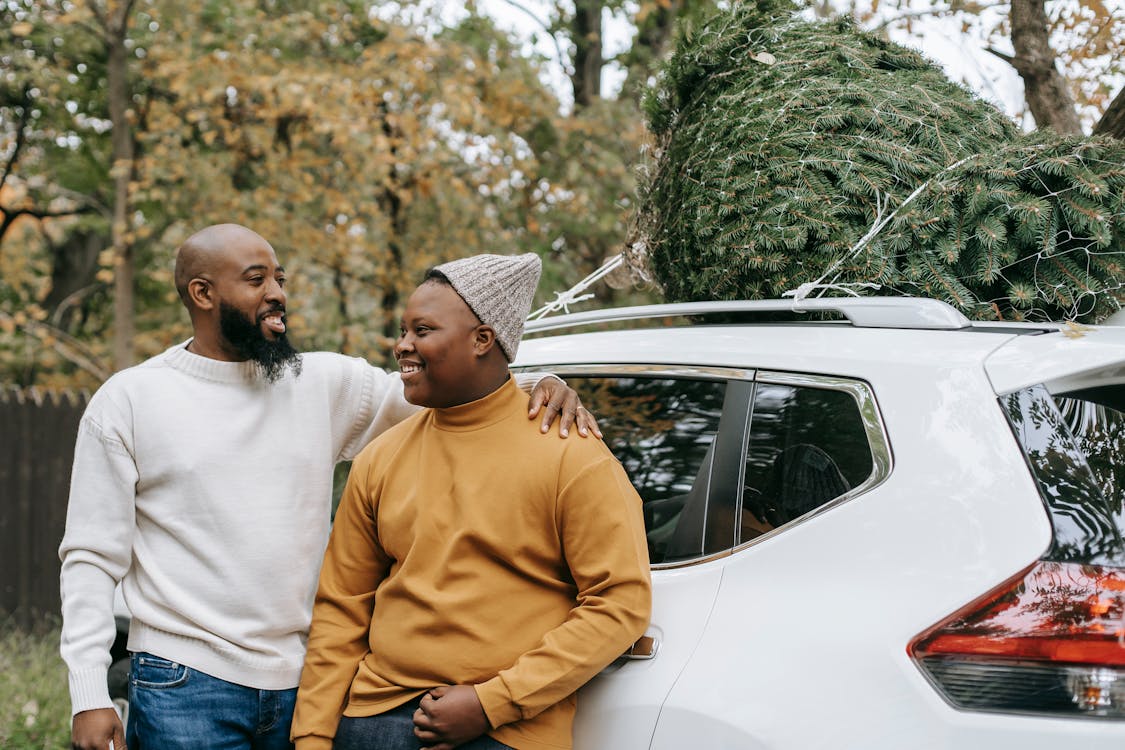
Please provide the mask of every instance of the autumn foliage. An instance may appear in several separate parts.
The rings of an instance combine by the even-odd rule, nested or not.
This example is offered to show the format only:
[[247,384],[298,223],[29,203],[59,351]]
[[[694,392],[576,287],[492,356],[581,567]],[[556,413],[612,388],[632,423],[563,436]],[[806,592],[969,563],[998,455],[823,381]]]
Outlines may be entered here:
[[[272,242],[291,279],[290,328],[302,348],[339,350],[386,363],[405,297],[428,266],[476,252],[539,252],[548,260],[544,289],[564,288],[599,264],[623,235],[643,122],[627,103],[606,102],[568,113],[541,79],[539,62],[480,15],[468,14],[455,22],[378,15],[363,2],[27,2],[0,6],[0,36],[13,70],[0,87],[0,105],[9,147],[21,141],[5,173],[4,216],[13,218],[0,234],[0,372],[7,381],[95,385],[117,366],[111,352],[113,282],[122,265],[111,251],[112,180],[122,173],[129,177],[123,236],[135,275],[135,356],[142,359],[188,337],[190,327],[171,285],[172,255],[182,239],[208,223],[232,221],[250,226]],[[106,37],[100,20],[121,9],[129,10],[128,111],[134,157],[115,166],[110,156]]]

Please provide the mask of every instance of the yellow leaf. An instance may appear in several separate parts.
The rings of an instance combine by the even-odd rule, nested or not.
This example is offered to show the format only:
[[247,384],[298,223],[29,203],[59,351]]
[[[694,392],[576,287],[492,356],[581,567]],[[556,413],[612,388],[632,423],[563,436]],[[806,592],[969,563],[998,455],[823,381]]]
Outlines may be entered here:
[[1072,339],[1078,339],[1084,337],[1091,329],[1076,322],[1067,320],[1062,331],[1063,335]]

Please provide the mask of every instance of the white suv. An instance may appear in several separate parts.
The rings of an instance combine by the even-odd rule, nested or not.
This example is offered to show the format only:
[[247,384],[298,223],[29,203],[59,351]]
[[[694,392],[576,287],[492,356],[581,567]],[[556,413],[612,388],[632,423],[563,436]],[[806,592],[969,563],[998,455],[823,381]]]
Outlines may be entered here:
[[[972,323],[946,304],[924,299],[858,298],[667,305],[581,313],[530,322],[516,366],[563,374],[595,414],[644,501],[655,594],[650,636],[586,687],[579,697],[576,750],[746,750],[1105,749],[1125,747],[1125,327]],[[625,319],[646,319],[645,327],[538,337],[540,333],[579,326],[608,328]],[[674,316],[696,319],[695,325],[669,326]]]

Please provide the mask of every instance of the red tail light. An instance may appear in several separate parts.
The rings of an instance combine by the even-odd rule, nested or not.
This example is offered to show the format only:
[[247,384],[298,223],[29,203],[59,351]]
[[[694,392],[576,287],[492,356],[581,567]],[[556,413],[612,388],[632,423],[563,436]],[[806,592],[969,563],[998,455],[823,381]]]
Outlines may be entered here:
[[1125,570],[1077,564],[1041,561],[919,636],[910,646],[910,653],[935,686],[951,704],[963,709],[1125,719]]

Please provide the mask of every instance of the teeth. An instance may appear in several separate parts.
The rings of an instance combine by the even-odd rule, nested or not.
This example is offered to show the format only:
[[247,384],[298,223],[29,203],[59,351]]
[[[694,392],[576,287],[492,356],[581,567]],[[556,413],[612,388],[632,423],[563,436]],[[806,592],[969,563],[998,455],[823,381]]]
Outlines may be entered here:
[[263,317],[263,320],[267,327],[274,331],[279,333],[284,332],[286,328],[281,313],[272,313]]

